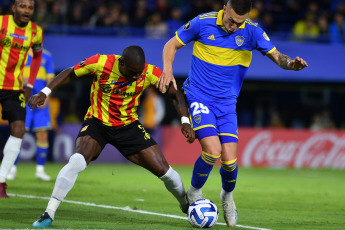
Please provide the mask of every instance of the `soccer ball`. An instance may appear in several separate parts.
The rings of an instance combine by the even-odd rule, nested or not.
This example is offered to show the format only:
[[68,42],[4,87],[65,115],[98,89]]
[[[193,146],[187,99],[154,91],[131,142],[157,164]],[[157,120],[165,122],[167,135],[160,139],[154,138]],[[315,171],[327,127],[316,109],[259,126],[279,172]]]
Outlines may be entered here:
[[188,218],[189,222],[193,227],[202,228],[209,228],[213,227],[216,223],[218,219],[219,213],[216,205],[211,201],[207,199],[199,199],[191,204],[188,209]]

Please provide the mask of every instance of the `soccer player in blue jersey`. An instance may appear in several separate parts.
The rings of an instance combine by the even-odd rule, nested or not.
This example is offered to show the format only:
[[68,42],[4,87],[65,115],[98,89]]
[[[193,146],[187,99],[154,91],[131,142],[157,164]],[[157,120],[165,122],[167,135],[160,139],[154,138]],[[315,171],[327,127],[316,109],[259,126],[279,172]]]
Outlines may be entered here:
[[184,83],[183,87],[189,106],[190,119],[202,147],[202,153],[195,163],[190,188],[187,193],[187,197],[190,203],[202,197],[202,189],[216,161],[220,158],[221,162],[220,172],[222,180],[222,187],[220,195],[224,213],[224,218],[228,226],[235,226],[237,222],[237,212],[232,193],[236,185],[238,167],[237,162],[237,145],[238,141],[236,103],[241,87],[252,58],[252,51],[256,49],[268,57],[280,67],[287,70],[301,70],[309,65],[301,58],[297,57],[293,60],[278,51],[264,31],[256,23],[251,21],[248,17],[251,7],[251,0],[229,0],[222,10],[216,12],[204,13],[189,21],[176,32],[176,36],[172,38],[165,44],[163,52],[163,72],[159,81],[156,85],[162,91],[171,81],[175,83],[172,67],[176,51],[188,43],[194,40],[192,63],[188,78]]
[[[25,126],[27,131],[31,130],[35,132],[37,141],[36,144],[36,178],[46,181],[50,181],[51,177],[44,172],[44,167],[48,153],[49,148],[48,137],[48,130],[52,128],[49,110],[49,106],[47,104],[48,99],[45,104],[39,108],[35,108],[32,112],[29,107],[26,107],[26,113]],[[51,53],[43,48],[41,65],[35,82],[31,94],[31,96],[40,92],[55,75],[54,70],[53,59]],[[30,73],[30,67],[32,59],[32,52],[30,51],[26,64],[24,68],[23,77],[24,81],[29,77]],[[11,180],[15,179],[17,172],[17,167],[18,157],[11,169],[8,175],[7,174],[7,179]]]

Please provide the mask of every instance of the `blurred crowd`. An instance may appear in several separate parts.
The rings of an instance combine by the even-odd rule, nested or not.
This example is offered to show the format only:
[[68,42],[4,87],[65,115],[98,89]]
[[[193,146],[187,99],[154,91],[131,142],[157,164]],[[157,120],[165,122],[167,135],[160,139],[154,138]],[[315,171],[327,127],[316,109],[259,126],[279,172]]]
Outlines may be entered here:
[[[77,26],[85,28],[109,28],[118,30],[132,28],[136,28],[140,30],[139,35],[146,36],[152,38],[166,38],[172,36],[177,29],[187,21],[201,13],[212,11],[218,11],[223,7],[225,0],[193,0],[189,1],[177,0],[83,0],[76,1],[68,0],[36,0],[36,10],[33,20],[44,28],[48,32],[57,25],[61,26]],[[253,8],[250,14],[250,18],[254,21],[259,22],[262,28],[268,33],[281,33],[289,39],[300,41],[332,42],[337,44],[345,42],[345,0],[307,0],[303,1],[293,0],[253,0]],[[6,14],[10,13],[10,6],[13,0],[1,0],[0,7],[0,14]]]

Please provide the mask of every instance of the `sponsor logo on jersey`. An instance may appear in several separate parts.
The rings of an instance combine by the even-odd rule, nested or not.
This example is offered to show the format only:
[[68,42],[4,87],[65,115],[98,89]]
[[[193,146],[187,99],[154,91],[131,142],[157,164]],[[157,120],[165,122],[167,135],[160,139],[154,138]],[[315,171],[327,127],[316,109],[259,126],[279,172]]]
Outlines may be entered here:
[[113,87],[109,84],[100,84],[101,91],[106,94],[108,94],[110,93],[118,95],[122,97],[131,97],[136,95],[140,93],[140,91],[136,92],[128,92],[120,90],[117,88],[111,88]]
[[235,39],[236,43],[238,46],[242,46],[244,42],[245,38],[242,36],[236,36]]
[[215,38],[213,34],[209,36],[208,39],[213,40],[215,40]]
[[10,32],[10,36],[16,38],[24,40],[28,40],[28,37],[15,34],[11,33]]

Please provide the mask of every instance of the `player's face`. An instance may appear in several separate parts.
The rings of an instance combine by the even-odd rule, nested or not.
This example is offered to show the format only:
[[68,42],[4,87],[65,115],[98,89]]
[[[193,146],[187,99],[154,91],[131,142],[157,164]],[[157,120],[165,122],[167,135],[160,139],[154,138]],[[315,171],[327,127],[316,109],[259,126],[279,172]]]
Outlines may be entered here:
[[232,34],[233,33],[237,31],[240,26],[244,23],[249,14],[250,13],[247,13],[243,15],[239,15],[230,7],[224,6],[223,24],[228,33]]
[[121,63],[120,61],[120,71],[124,78],[125,77],[129,82],[133,82],[138,80],[143,72],[145,65],[131,65],[127,64],[127,65],[123,62]]
[[20,27],[26,26],[31,19],[32,16],[34,12],[34,1],[32,0],[16,0],[12,8],[14,15],[14,20],[18,26],[22,26]]

